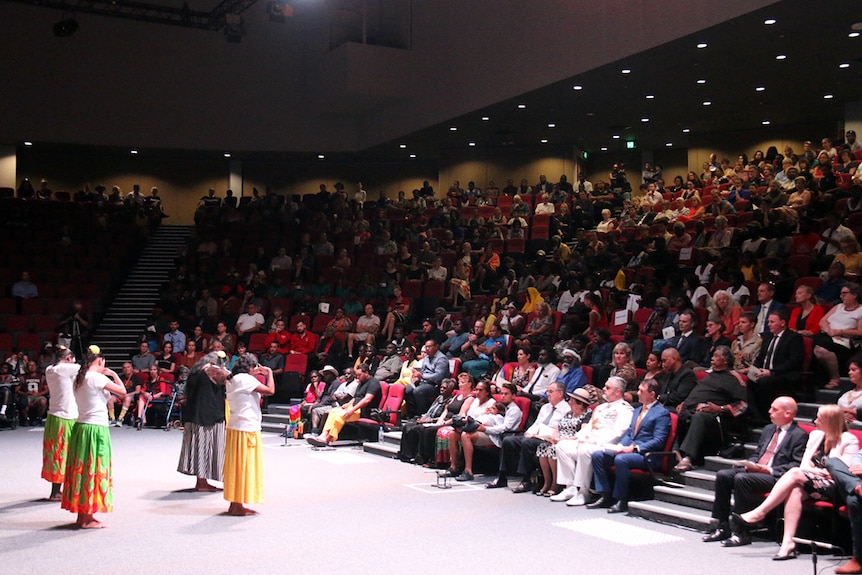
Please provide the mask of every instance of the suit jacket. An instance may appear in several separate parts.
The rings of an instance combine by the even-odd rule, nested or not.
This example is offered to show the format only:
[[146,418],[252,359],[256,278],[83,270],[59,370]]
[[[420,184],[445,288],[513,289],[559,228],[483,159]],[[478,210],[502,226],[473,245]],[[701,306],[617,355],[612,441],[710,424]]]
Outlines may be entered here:
[[703,357],[704,339],[692,332],[687,338],[681,334],[675,337],[669,346],[676,348],[679,352],[683,363],[693,362],[698,365]]
[[650,451],[663,450],[671,429],[671,416],[665,407],[658,403],[654,403],[644,416],[635,434],[635,427],[643,409],[643,405],[634,410],[630,426],[620,441],[620,445],[626,446],[634,444],[640,453],[645,453]]
[[[767,324],[768,314],[778,309],[781,309],[786,307],[785,305],[773,299],[768,308],[767,314],[767,318],[763,318],[763,330],[760,334],[763,336],[770,333]],[[762,305],[758,301],[756,304],[758,314],[757,319],[758,323],[761,319],[761,315],[763,311]]]
[[[772,469],[772,475],[777,478],[781,476],[791,468],[799,466],[803,456],[808,439],[808,434],[793,421],[787,431],[784,438],[777,448],[773,456]],[[774,424],[770,423],[764,427],[759,440],[757,450],[748,460],[756,464],[767,449],[777,428]]]
[[696,386],[697,382],[696,376],[692,370],[685,366],[681,366],[680,370],[673,374],[669,374],[668,378],[663,384],[659,394],[658,399],[665,407],[672,409],[685,401],[692,389]]
[[[776,346],[773,356],[773,365],[772,374],[790,382],[797,382],[801,376],[804,353],[804,344],[803,337],[790,329],[785,329]],[[754,363],[756,367],[763,368],[771,341],[774,336],[769,332],[763,337],[760,351]]]

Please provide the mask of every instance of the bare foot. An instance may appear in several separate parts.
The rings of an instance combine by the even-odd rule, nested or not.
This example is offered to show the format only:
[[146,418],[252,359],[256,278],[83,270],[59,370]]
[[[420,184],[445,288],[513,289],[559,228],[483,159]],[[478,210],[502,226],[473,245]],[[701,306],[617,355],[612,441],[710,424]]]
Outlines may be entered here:
[[54,502],[58,502],[62,500],[62,495],[59,493],[55,494],[53,494],[46,499],[49,501]]
[[250,516],[255,515],[258,513],[251,509],[245,507],[239,504],[234,504],[233,503],[229,506],[228,515],[235,516]]
[[79,514],[78,519],[76,523],[80,529],[99,529],[107,527],[107,526],[98,520],[91,514]]
[[196,486],[194,490],[197,492],[217,492],[222,491],[222,489],[212,485],[206,484],[202,486]]

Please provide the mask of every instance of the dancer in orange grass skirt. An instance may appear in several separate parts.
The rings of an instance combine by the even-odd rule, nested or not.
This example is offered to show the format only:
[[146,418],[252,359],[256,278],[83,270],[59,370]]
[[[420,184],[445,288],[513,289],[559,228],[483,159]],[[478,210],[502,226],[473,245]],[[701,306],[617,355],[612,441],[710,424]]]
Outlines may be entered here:
[[67,459],[68,445],[78,412],[73,393],[73,384],[80,367],[75,362],[75,358],[70,349],[59,345],[55,364],[47,367],[45,375],[51,399],[43,437],[43,461],[41,477],[53,484],[49,500],[60,501],[62,485],[64,481]]
[[74,382],[74,394],[79,413],[78,419],[73,428],[68,450],[68,457],[62,495],[62,508],[78,514],[76,525],[83,529],[101,528],[106,526],[94,517],[95,512],[110,512],[113,506],[112,493],[111,445],[106,405],[111,392],[123,398],[126,391],[118,375],[107,367],[98,347],[91,345]]

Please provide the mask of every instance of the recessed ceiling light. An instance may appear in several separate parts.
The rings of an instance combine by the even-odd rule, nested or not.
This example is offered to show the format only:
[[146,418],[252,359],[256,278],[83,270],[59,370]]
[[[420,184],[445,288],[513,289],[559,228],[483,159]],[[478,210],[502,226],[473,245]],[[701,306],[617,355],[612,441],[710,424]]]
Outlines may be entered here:
[[760,123],[763,125],[770,125],[771,123],[772,122],[768,120],[764,120]]
[[672,147],[673,145],[673,143],[672,142],[668,142],[664,145],[666,145],[666,147]]
[[758,92],[766,91],[764,90],[767,89],[763,86],[759,86],[754,89]]
[[681,131],[684,133],[690,133],[690,129],[689,128],[685,128]]
[[825,99],[832,99],[835,97],[831,94],[827,94],[822,97]]
[[452,126],[448,129],[451,131],[457,131],[458,129],[457,127],[453,126]]
[[703,43],[699,43],[695,46],[699,49],[703,49],[709,46],[707,45],[709,44],[701,42]]
[[323,159],[325,159],[325,155],[321,154],[320,153],[317,157],[322,160]]
[[542,139],[541,138],[540,143],[548,143],[548,139]]
[[554,123],[548,123],[547,127],[550,128],[555,128],[556,126],[556,124]]
[[225,158],[229,158],[231,157],[231,153],[225,153],[223,154]]
[[468,146],[473,147],[477,146],[476,145],[476,143],[474,142],[468,142]]
[[776,60],[784,60],[788,57],[787,56],[783,54],[780,54],[776,56]]
[[840,69],[845,69],[850,67],[850,64],[845,62],[845,63],[838,64]]
[[860,32],[856,31],[854,31],[848,34],[849,39],[850,38],[856,38],[860,36]]
[[774,25],[777,21],[777,20],[773,18],[769,18],[763,21],[763,23],[766,25]]
[[583,86],[581,85],[574,85],[572,89],[578,91],[583,89]]
[[411,158],[415,158],[417,157],[416,154],[410,154],[409,157]]
[[609,149],[606,147],[601,147],[600,150],[602,151],[606,151]]
[[399,145],[399,148],[402,149],[406,149],[407,147],[407,145],[403,143]]
[[138,150],[132,149],[131,151],[130,149],[130,154],[134,155],[138,154]]
[[701,104],[705,106],[709,106],[713,103],[710,101],[705,101]]
[[518,109],[524,109],[526,108],[526,104],[519,104],[517,105]]
[[697,84],[706,84],[706,80],[704,79],[698,79],[697,82]]
[[650,120],[649,118],[645,117],[643,118],[641,118],[641,122],[649,122]]
[[614,139],[620,139],[621,137],[620,135],[616,134],[615,134],[611,137]]
[[481,119],[483,121],[489,121],[490,119],[490,117],[486,116],[482,116]]
[[655,99],[655,96],[651,94],[647,95],[644,97],[649,100],[650,99]]
[[622,75],[623,74],[629,74],[631,73],[631,69],[625,68],[621,70]]
[[27,141],[23,142],[24,146],[31,146],[34,144],[30,141]]

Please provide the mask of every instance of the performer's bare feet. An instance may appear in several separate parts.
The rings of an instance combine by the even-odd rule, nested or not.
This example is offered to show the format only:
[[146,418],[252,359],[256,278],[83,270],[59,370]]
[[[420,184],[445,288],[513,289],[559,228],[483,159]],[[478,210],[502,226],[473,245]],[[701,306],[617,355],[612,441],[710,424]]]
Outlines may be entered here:
[[222,491],[222,489],[216,486],[210,484],[203,478],[197,478],[197,482],[194,489],[197,492],[215,492]]
[[256,515],[257,511],[247,508],[242,505],[238,503],[231,503],[228,511],[228,515],[235,516],[249,516]]
[[53,502],[58,502],[62,500],[62,495],[59,493],[55,494],[53,494],[48,497],[47,500]]
[[79,528],[84,529],[98,529],[105,528],[108,526],[98,520],[91,514],[79,514],[76,524]]
[[62,484],[58,483],[52,483],[52,487],[51,494],[48,499],[48,501],[56,502],[62,500]]

